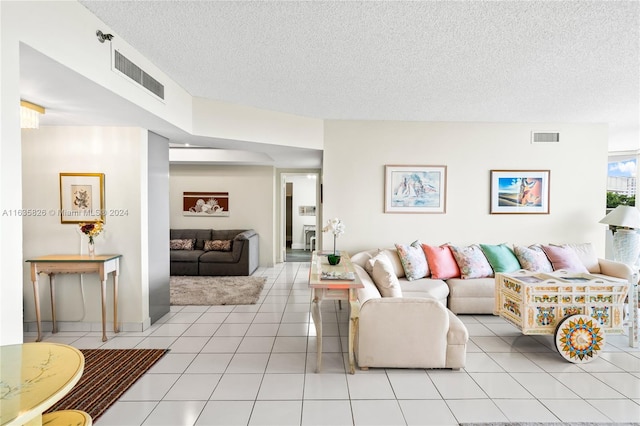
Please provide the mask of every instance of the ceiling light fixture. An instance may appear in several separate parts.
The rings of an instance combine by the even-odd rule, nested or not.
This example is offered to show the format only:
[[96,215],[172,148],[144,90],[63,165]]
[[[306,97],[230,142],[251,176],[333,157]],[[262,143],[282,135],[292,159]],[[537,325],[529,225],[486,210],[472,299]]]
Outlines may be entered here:
[[45,114],[45,108],[41,106],[27,101],[21,100],[20,103],[20,112],[21,110],[20,118],[21,128],[26,129],[39,129],[39,117],[41,114]]

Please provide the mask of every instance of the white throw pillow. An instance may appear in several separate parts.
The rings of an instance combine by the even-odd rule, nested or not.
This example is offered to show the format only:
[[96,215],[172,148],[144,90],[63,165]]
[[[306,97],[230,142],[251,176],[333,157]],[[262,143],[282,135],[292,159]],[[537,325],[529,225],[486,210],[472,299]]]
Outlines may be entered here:
[[392,265],[389,261],[381,257],[373,261],[372,276],[373,280],[382,297],[402,297],[402,294],[399,282]]
[[373,266],[376,260],[380,258],[386,258],[386,256],[381,250],[377,250],[379,251],[374,255],[369,258],[364,264],[364,268],[367,273],[371,276],[372,276],[373,272]]
[[572,247],[579,258],[584,265],[590,273],[595,273],[599,274],[601,272],[597,254],[592,244],[590,243],[574,244],[570,243],[566,246]]

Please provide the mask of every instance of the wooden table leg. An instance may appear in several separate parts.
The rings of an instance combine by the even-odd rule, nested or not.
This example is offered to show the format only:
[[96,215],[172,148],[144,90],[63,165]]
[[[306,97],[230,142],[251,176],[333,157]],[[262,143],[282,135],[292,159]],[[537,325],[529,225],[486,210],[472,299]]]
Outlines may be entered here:
[[56,317],[55,286],[55,274],[51,273],[49,274],[50,294],[51,303],[52,321],[52,331],[54,334],[58,332],[57,325]]
[[349,364],[350,374],[355,374],[355,351],[354,344],[356,336],[359,323],[359,303],[357,299],[357,291],[354,289],[350,289],[349,292],[350,314],[349,329],[348,346],[348,350]]
[[101,281],[101,291],[102,313],[102,332],[103,334],[102,341],[105,342],[107,341],[106,330],[106,277],[105,279]]
[[316,373],[320,373],[322,366],[322,321],[321,306],[322,298],[318,296],[317,292],[322,290],[313,289],[312,316],[315,325],[316,333],[316,343],[317,347],[316,362]]
[[37,331],[38,335],[37,336],[36,342],[40,342],[42,340],[41,323],[41,314],[40,307],[39,290],[38,279],[37,274],[34,275],[32,271],[32,280],[34,296]]
[[116,270],[113,272],[114,290],[114,314],[113,325],[114,333],[119,333],[118,312],[118,269],[116,266]]

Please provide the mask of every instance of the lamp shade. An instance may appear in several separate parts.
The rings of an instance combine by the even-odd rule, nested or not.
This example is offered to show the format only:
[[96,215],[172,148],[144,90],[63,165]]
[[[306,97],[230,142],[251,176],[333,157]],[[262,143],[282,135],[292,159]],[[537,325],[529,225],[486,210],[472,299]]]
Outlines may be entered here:
[[599,223],[628,228],[640,229],[640,212],[637,208],[633,206],[619,205],[602,219]]

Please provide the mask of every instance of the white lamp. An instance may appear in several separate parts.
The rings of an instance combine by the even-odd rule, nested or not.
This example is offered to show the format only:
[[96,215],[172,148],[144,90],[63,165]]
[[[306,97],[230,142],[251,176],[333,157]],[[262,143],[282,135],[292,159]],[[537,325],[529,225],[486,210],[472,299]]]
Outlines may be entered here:
[[640,227],[640,212],[635,206],[630,206],[620,205],[604,217],[599,223],[607,224],[613,227],[613,236],[614,258],[615,260],[626,264],[633,267],[636,263],[640,255],[640,235],[637,231]]

